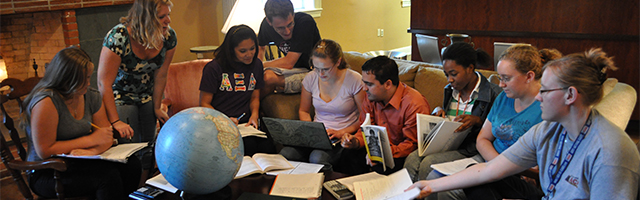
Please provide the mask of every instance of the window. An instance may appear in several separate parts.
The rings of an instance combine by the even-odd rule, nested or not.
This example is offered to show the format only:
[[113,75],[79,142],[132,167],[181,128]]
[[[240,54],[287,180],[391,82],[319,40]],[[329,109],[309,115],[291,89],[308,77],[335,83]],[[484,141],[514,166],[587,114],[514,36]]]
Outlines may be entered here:
[[322,8],[321,7],[321,0],[291,0],[292,3],[296,12],[304,12],[314,17],[320,17],[321,15]]

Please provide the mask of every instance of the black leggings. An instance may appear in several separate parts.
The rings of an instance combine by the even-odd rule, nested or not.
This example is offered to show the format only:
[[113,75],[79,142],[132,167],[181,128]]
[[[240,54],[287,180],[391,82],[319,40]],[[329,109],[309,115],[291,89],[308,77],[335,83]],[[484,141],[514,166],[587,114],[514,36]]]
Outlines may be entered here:
[[[62,172],[62,181],[64,188],[65,197],[90,196],[95,195],[98,200],[107,199],[127,199],[128,195],[137,189],[140,180],[141,172],[141,164],[139,160],[136,156],[131,156],[126,164],[100,160],[70,159],[66,159],[68,167],[66,172]],[[32,173],[29,177],[29,184],[33,191],[38,195],[43,197],[52,198],[56,198],[55,187],[55,181],[53,177],[54,170],[49,169],[39,170]]]

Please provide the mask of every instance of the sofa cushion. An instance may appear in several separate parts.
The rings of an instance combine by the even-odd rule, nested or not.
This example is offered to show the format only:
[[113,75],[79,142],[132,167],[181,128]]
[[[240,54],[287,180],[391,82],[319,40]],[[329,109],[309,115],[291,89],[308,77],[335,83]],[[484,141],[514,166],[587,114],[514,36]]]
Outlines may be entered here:
[[353,51],[349,52],[344,52],[344,58],[347,63],[351,69],[361,74],[362,72],[362,66],[368,59],[373,58],[372,56],[368,56],[358,52],[354,52]]
[[437,68],[421,66],[417,71],[415,79],[420,81],[415,82],[415,89],[423,95],[427,100],[431,108],[433,109],[439,106],[441,107],[443,99],[444,88],[448,83],[443,71],[441,69]]

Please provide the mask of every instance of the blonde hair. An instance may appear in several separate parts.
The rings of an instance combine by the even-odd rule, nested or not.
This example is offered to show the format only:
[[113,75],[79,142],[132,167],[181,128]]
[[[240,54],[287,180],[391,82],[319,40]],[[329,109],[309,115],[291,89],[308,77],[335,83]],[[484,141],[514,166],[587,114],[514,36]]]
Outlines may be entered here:
[[530,71],[535,72],[535,79],[538,80],[542,77],[542,69],[543,65],[549,61],[560,58],[562,55],[558,50],[554,49],[545,49],[539,50],[535,47],[530,45],[522,44],[517,44],[510,47],[501,54],[499,60],[510,60],[514,62],[517,70],[521,73],[525,74]]
[[129,34],[132,39],[138,42],[143,46],[147,48],[153,48],[157,49],[161,48],[163,41],[167,38],[169,33],[163,31],[162,26],[157,16],[157,12],[161,6],[165,5],[169,7],[173,6],[172,0],[135,0],[135,1],[127,16],[120,19],[120,22],[130,27],[131,31]]
[[[333,63],[333,64],[337,63],[340,59],[342,59],[341,63],[336,67],[339,69],[343,69],[347,68],[347,65],[345,60],[343,59],[344,55],[340,45],[336,42],[332,40],[328,39],[323,39],[319,41],[318,41],[314,47],[312,51],[312,56],[325,59],[325,58],[329,58]],[[310,59],[310,65],[313,66],[313,64]]]
[[582,100],[585,105],[595,105],[602,99],[603,95],[602,85],[607,79],[607,70],[617,70],[611,57],[607,57],[606,53],[600,48],[593,48],[583,53],[575,53],[550,62],[544,66],[543,70],[551,69],[555,73],[562,87],[567,87],[572,86],[576,88],[581,95],[585,96]]

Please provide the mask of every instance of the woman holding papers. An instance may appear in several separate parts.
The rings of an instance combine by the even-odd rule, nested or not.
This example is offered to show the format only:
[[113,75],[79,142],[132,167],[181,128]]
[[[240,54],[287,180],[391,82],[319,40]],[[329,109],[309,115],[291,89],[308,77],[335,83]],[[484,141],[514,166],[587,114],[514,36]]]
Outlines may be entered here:
[[[540,88],[540,82],[541,72],[543,64],[549,61],[560,57],[560,53],[556,50],[552,50],[544,49],[539,51],[535,47],[528,45],[514,45],[506,50],[500,57],[497,67],[497,71],[500,77],[500,82],[499,86],[504,90],[495,100],[489,113],[483,124],[476,141],[476,146],[477,150],[480,154],[473,157],[476,161],[487,161],[491,160],[514,143],[532,126],[542,121],[540,117],[541,113],[539,106],[540,103],[535,100],[535,96]],[[460,190],[456,190],[429,196],[429,199],[465,199],[464,193]],[[427,174],[427,180],[435,179],[444,176],[438,172],[432,171]],[[534,191],[535,187],[525,182],[521,187],[530,189]],[[520,180],[520,176],[515,176],[507,178]],[[512,185],[517,185],[522,182],[516,182]],[[421,170],[427,166],[421,165]],[[446,162],[454,160],[447,160]]]
[[600,115],[593,107],[603,97],[602,84],[607,80],[607,71],[615,69],[611,58],[599,49],[592,49],[587,52],[572,54],[557,60],[552,61],[545,66],[540,89],[535,99],[539,101],[544,121],[534,126],[513,145],[489,162],[475,165],[463,171],[444,178],[416,183],[411,187],[421,188],[421,197],[431,193],[489,183],[466,191],[468,197],[492,199],[515,198],[526,198],[527,192],[514,187],[506,187],[502,178],[518,173],[536,165],[540,167],[540,182],[545,199],[636,199],[638,187],[640,156],[633,142],[623,130]]
[[[342,50],[339,44],[332,40],[324,39],[317,43],[312,51],[311,63],[313,70],[307,74],[302,83],[301,100],[299,111],[300,120],[322,122],[327,129],[327,133],[332,140],[340,140],[344,134],[350,134],[356,132],[359,128],[358,119],[359,115],[358,111],[364,98],[363,84],[362,79],[360,74],[348,68],[347,64],[344,60]],[[337,145],[330,151],[285,146],[279,153],[291,160],[306,161],[313,163],[325,164],[324,170],[333,170],[332,165],[339,159],[342,149],[341,145]],[[315,110],[314,118],[312,120],[310,112],[312,105]]]
[[480,49],[476,50],[468,43],[454,43],[445,50],[443,54],[443,70],[449,83],[444,90],[444,108],[438,107],[434,109],[432,115],[445,117],[453,121],[457,121],[463,123],[455,132],[463,131],[469,128],[473,128],[457,150],[420,156],[420,152],[417,150],[409,154],[405,162],[404,166],[408,171],[414,182],[418,180],[425,179],[432,170],[431,164],[434,164],[456,160],[473,156],[478,154],[475,145],[475,141],[480,130],[492,106],[494,101],[502,89],[496,85],[490,82],[481,74],[475,71],[475,67],[492,59],[486,52]]
[[[200,87],[200,106],[215,109],[230,117],[236,124],[243,123],[258,128],[259,108],[260,104],[259,99],[260,89],[264,87],[262,62],[257,57],[256,50],[258,46],[255,32],[249,27],[245,25],[238,25],[230,28],[227,33],[223,42],[214,52],[215,59],[208,63],[204,66]],[[275,148],[265,138],[253,137],[244,137],[245,155],[252,155],[259,151],[265,152]]]
[[[107,150],[113,144],[113,134],[99,92],[89,88],[90,78],[94,67],[88,55],[81,49],[74,47],[70,47],[62,50],[56,54],[42,79],[25,99],[24,104],[25,111],[22,117],[22,126],[26,130],[28,138],[28,156],[27,161],[39,161],[58,154],[87,155],[97,155]],[[123,199],[137,188],[139,182],[141,170],[139,160],[132,156],[127,164],[98,160],[67,159],[68,170],[62,173],[65,195],[70,197],[77,196],[94,195],[99,199]],[[42,169],[28,172],[30,188],[40,197],[56,198],[54,176],[54,171],[49,169]],[[97,125],[92,129],[92,124]]]

